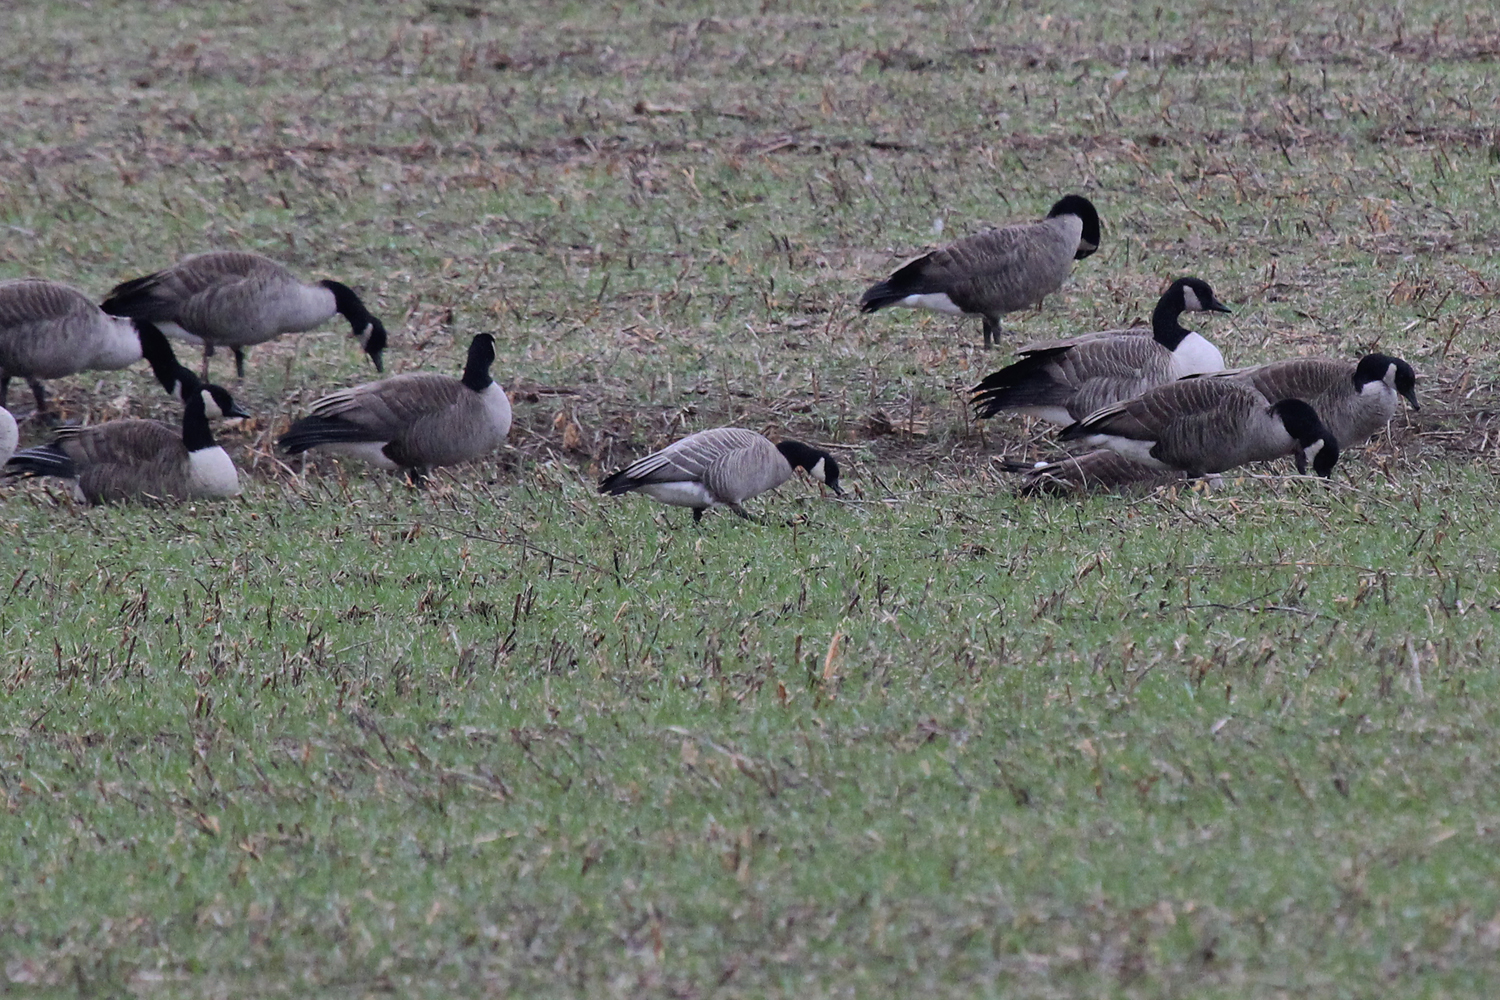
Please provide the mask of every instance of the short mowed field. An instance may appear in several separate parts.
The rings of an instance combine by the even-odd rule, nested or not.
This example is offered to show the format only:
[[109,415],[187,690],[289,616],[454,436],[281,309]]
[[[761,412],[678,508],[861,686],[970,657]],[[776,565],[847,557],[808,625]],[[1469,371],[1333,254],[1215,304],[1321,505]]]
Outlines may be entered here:
[[[101,296],[114,284],[205,248],[251,249],[358,288],[392,333],[387,369],[457,372],[472,334],[493,332],[517,416],[509,445],[489,461],[442,471],[423,492],[353,464],[284,459],[274,437],[321,393],[374,376],[342,324],[254,349],[242,383],[221,354],[212,369],[256,416],[218,432],[241,468],[244,495],[227,503],[82,509],[57,482],[0,486],[0,994],[163,997],[1487,997],[1500,981],[1500,523],[1495,500],[1500,458],[1500,16],[1489,2],[1186,4],[761,2],[37,3],[0,4],[0,277],[48,276]],[[1201,320],[1230,363],[1384,350],[1416,366],[1421,401],[1320,483],[1265,466],[1221,487],[1067,499],[1017,498],[1002,462],[1058,455],[1052,430],[1021,419],[970,421],[963,391],[1010,356],[981,348],[977,319],[856,309],[859,292],[912,254],[998,222],[1034,219],[1064,192],[1086,193],[1104,216],[1104,244],[1041,309],[1007,318],[1007,344],[1140,322],[1171,277],[1203,276],[1235,312]],[[689,431],[731,423],[827,446],[846,467],[843,502],[798,481],[752,503],[765,525],[595,494],[596,477]],[[141,365],[52,383],[68,419],[175,414]]]

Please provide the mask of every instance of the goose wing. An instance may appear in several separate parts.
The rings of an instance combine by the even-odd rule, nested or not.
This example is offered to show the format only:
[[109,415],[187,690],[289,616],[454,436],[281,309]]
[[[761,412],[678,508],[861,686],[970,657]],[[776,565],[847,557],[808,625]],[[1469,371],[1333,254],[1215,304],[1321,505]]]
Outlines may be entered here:
[[436,373],[407,373],[383,380],[366,383],[324,396],[312,405],[310,412],[313,416],[341,422],[368,432],[368,441],[385,441],[394,439],[423,419],[448,410],[473,393],[459,379]]
[[761,434],[740,428],[716,428],[692,434],[658,451],[645,456],[604,480],[600,487],[602,492],[619,493],[654,483],[687,482],[702,482],[707,470],[729,453],[754,446],[757,440],[769,443]]
[[298,284],[297,279],[286,267],[258,254],[230,251],[218,251],[186,257],[170,268],[116,285],[102,306],[106,312],[146,319],[158,323],[175,322],[188,331],[213,328],[215,317],[231,316],[256,309],[255,304],[268,287],[285,283]]
[[705,468],[701,481],[714,495],[724,501],[735,504],[776,488],[792,476],[791,466],[774,444],[760,434],[754,434],[752,439],[742,446],[725,452]]
[[126,419],[97,425],[59,428],[55,443],[72,459],[82,475],[87,468],[95,466],[142,466],[157,462],[185,460],[187,453],[180,430],[152,420]]

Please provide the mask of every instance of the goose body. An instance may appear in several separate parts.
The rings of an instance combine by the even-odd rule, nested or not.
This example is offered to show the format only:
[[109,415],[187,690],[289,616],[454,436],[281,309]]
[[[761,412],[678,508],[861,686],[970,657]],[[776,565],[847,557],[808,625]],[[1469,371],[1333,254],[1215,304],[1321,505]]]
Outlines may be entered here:
[[1294,398],[1272,402],[1253,387],[1230,379],[1184,379],[1151,389],[1130,400],[1107,407],[1065,428],[1060,438],[1110,449],[1146,467],[1161,470],[1180,470],[1195,475],[1218,473],[1250,462],[1271,460],[1294,453],[1301,472],[1310,460],[1319,475],[1329,476],[1338,456],[1338,442],[1308,403]]
[[358,458],[379,468],[411,470],[419,480],[428,468],[460,463],[484,456],[505,443],[512,421],[511,405],[502,387],[489,376],[495,353],[493,336],[481,333],[472,339],[462,379],[434,373],[409,373],[335,392],[315,402],[309,415],[296,422],[277,442],[283,450],[293,455],[314,448]]
[[311,330],[340,313],[351,323],[351,331],[378,370],[382,370],[382,354],[387,342],[386,330],[350,288],[333,280],[307,284],[281,264],[259,254],[234,251],[217,251],[186,257],[170,268],[116,285],[101,307],[110,314],[149,320],[171,335],[205,346],[205,359],[215,346],[228,346],[234,353],[238,375],[243,376],[245,349],[285,334]]
[[1180,317],[1184,311],[1230,311],[1214,295],[1207,283],[1191,277],[1174,281],[1155,306],[1151,331],[1110,331],[1028,345],[1020,349],[1023,358],[983,379],[973,390],[972,402],[978,417],[987,418],[1009,409],[1056,423],[1069,424],[1101,408],[1135,396],[1148,389],[1189,374],[1221,371],[1224,359],[1216,347],[1199,334],[1181,326]]
[[1361,444],[1388,424],[1395,412],[1398,396],[1405,397],[1414,410],[1420,409],[1415,392],[1415,373],[1407,361],[1373,352],[1354,362],[1319,358],[1291,359],[1218,373],[1215,377],[1250,384],[1269,399],[1298,398],[1310,403],[1331,432],[1343,446]]
[[5,464],[8,475],[53,476],[74,480],[74,496],[93,505],[142,499],[179,500],[228,497],[239,494],[238,472],[226,452],[214,442],[205,411],[203,394],[192,384],[187,390],[181,431],[152,420],[126,419],[91,426],[62,428],[51,444],[18,452]]
[[799,467],[840,495],[839,466],[831,454],[793,440],[774,444],[760,433],[740,428],[724,427],[697,432],[641,459],[600,481],[599,493],[615,495],[638,491],[664,504],[691,508],[696,522],[706,508],[725,505],[741,517],[750,518],[741,503],[783,485]]
[[0,405],[0,467],[16,452],[19,440],[18,425],[10,411],[4,407]]
[[1093,205],[1084,197],[1070,194],[1054,204],[1045,220],[989,229],[913,260],[866,291],[860,302],[862,312],[873,312],[892,305],[982,316],[985,347],[993,345],[1000,332],[1000,316],[1038,304],[1045,296],[1059,289],[1070,273],[1072,263],[1097,251],[1101,237],[1099,217]]

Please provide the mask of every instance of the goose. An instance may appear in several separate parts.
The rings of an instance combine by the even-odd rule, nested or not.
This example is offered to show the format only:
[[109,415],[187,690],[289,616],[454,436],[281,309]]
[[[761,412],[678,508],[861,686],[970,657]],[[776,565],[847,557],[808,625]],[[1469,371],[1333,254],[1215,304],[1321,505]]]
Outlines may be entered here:
[[1132,399],[1098,411],[1064,429],[1061,441],[1077,440],[1094,447],[1107,447],[1152,469],[1177,469],[1198,476],[1220,472],[1250,462],[1271,460],[1294,453],[1299,473],[1305,473],[1309,460],[1318,474],[1329,477],[1340,453],[1337,439],[1324,425],[1314,408],[1301,399],[1284,399],[1273,403],[1251,386],[1227,379],[1184,379],[1153,388]]
[[1179,278],[1161,296],[1153,312],[1151,336],[1135,330],[1105,332],[1023,346],[1021,360],[989,375],[971,391],[977,418],[989,418],[1005,410],[1014,410],[1065,426],[1101,408],[1138,395],[1145,390],[1189,374],[1223,370],[1223,356],[1215,346],[1199,334],[1181,327],[1180,316],[1185,311],[1231,312],[1214,294],[1210,286],[1198,278]]
[[1005,471],[1022,474],[1023,480],[1017,491],[1022,495],[1083,493],[1093,490],[1130,489],[1143,490],[1188,478],[1181,470],[1165,470],[1145,465],[1110,449],[1102,448],[1051,462],[1039,462],[1035,464],[1005,463]]
[[[13,377],[26,378],[32,390],[39,414],[46,412],[46,395],[42,380],[59,378],[87,370],[118,370],[146,358],[166,392],[181,399],[180,366],[163,334],[147,322],[114,317],[103,312],[84,293],[68,285],[43,279],[26,278],[0,282],[0,407],[7,402],[9,384]],[[210,416],[247,415],[236,407],[230,394],[219,386],[204,385],[201,390],[210,393]]]
[[106,313],[152,321],[170,335],[204,346],[204,375],[214,346],[230,346],[235,358],[237,376],[243,378],[246,348],[289,333],[311,330],[340,313],[350,322],[353,334],[378,371],[383,371],[382,353],[387,344],[387,331],[349,287],[331,279],[307,285],[282,265],[257,253],[233,251],[216,251],[186,257],[170,268],[118,284],[101,306]]
[[704,509],[723,504],[744,519],[755,520],[742,508],[742,502],[783,485],[800,468],[841,496],[838,464],[831,453],[793,440],[774,444],[760,433],[736,427],[721,427],[694,433],[619,470],[601,481],[598,487],[600,494],[617,495],[638,491],[664,504],[692,508],[694,522],[700,522]]
[[495,356],[494,337],[483,332],[472,338],[462,379],[435,373],[406,373],[336,392],[314,402],[309,415],[295,422],[277,443],[288,454],[298,454],[313,448],[355,457],[384,470],[408,470],[414,482],[421,483],[427,469],[477,459],[504,444],[512,422],[512,409],[504,390],[489,375]]
[[236,468],[227,453],[215,443],[206,414],[204,396],[193,381],[186,388],[181,432],[154,420],[124,419],[91,426],[62,427],[52,444],[19,451],[4,466],[9,476],[54,476],[73,480],[75,498],[93,504],[145,499],[174,499],[219,498],[237,495],[240,490]]
[[1300,398],[1312,404],[1330,431],[1343,446],[1361,444],[1387,425],[1395,412],[1398,396],[1405,397],[1413,410],[1420,410],[1415,391],[1415,372],[1406,361],[1380,353],[1370,353],[1355,362],[1319,358],[1287,359],[1252,367],[1216,373],[1214,377],[1250,384],[1269,399]]
[[999,340],[1001,316],[1036,304],[1063,285],[1074,262],[1097,252],[1101,237],[1099,216],[1093,204],[1081,195],[1068,195],[1055,202],[1044,221],[991,228],[911,261],[865,292],[859,306],[866,314],[890,306],[924,308],[954,314],[981,315],[985,348]]

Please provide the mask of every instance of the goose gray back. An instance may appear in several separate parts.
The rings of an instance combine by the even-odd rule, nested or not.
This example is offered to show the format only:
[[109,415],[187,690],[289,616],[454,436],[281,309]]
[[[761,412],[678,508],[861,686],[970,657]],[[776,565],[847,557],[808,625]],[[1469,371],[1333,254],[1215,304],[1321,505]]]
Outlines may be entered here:
[[1340,453],[1337,441],[1307,402],[1289,398],[1272,403],[1252,386],[1229,379],[1181,379],[1149,390],[1132,399],[1101,410],[1064,429],[1061,440],[1077,440],[1089,446],[1109,448],[1142,465],[1158,469],[1177,469],[1196,475],[1221,472],[1250,462],[1273,460],[1288,454],[1295,454],[1299,471],[1305,471],[1308,461],[1319,475],[1329,476]]
[[51,444],[18,452],[5,464],[8,475],[61,477],[74,480],[74,494],[79,500],[94,504],[139,500],[177,500],[221,498],[239,494],[238,472],[226,452],[214,441],[205,411],[203,397],[197,386],[188,386],[181,431],[156,421],[131,419],[90,426],[61,428]]
[[1310,403],[1342,446],[1360,445],[1386,426],[1396,411],[1398,396],[1405,397],[1413,410],[1420,410],[1415,391],[1416,373],[1405,360],[1373,352],[1354,362],[1320,358],[1288,359],[1221,373],[1216,377],[1249,383],[1269,399],[1300,398]]
[[1181,326],[1180,317],[1184,311],[1230,312],[1205,281],[1194,278],[1179,278],[1161,296],[1153,313],[1151,331],[1124,331],[1093,333],[1073,338],[1030,344],[1020,349],[1023,358],[983,379],[972,391],[972,403],[978,418],[988,418],[1005,411],[1017,411],[1059,424],[1070,424],[1101,408],[1132,397],[1152,387],[1189,374],[1223,369],[1223,358],[1217,348],[1199,334]]
[[331,280],[305,284],[283,265],[256,253],[217,251],[186,257],[170,268],[116,285],[101,307],[110,314],[145,319],[160,326],[167,334],[204,346],[205,366],[214,346],[228,346],[236,357],[236,374],[243,378],[246,349],[284,334],[312,330],[340,313],[349,321],[352,333],[378,371],[383,370],[382,354],[388,340],[385,328],[348,286]]
[[1101,237],[1099,216],[1091,201],[1079,195],[1068,195],[1056,202],[1043,221],[1005,226],[984,231],[912,260],[865,292],[860,302],[861,312],[873,312],[892,305],[982,316],[984,345],[992,347],[1001,332],[1000,319],[1005,314],[1036,305],[1064,284],[1073,263],[1097,251]]
[[8,383],[14,376],[28,379],[39,411],[46,409],[44,380],[63,377],[87,370],[117,370],[139,361],[143,357],[137,329],[132,320],[107,315],[80,291],[65,284],[41,279],[29,278],[0,282],[0,406],[7,402]]
[[480,333],[471,340],[462,379],[436,373],[409,373],[335,392],[315,402],[309,415],[296,422],[277,442],[290,455],[314,449],[355,457],[380,468],[407,471],[419,483],[428,469],[478,459],[504,444],[511,426],[513,409],[502,387],[491,378],[490,369],[495,357],[494,337]]
[[600,481],[599,493],[615,495],[638,491],[664,504],[692,508],[695,523],[706,509],[718,505],[727,506],[742,518],[753,519],[742,507],[742,502],[783,485],[799,468],[841,496],[839,464],[829,452],[793,440],[775,444],[759,433],[740,428],[724,427],[697,432],[641,459]]

